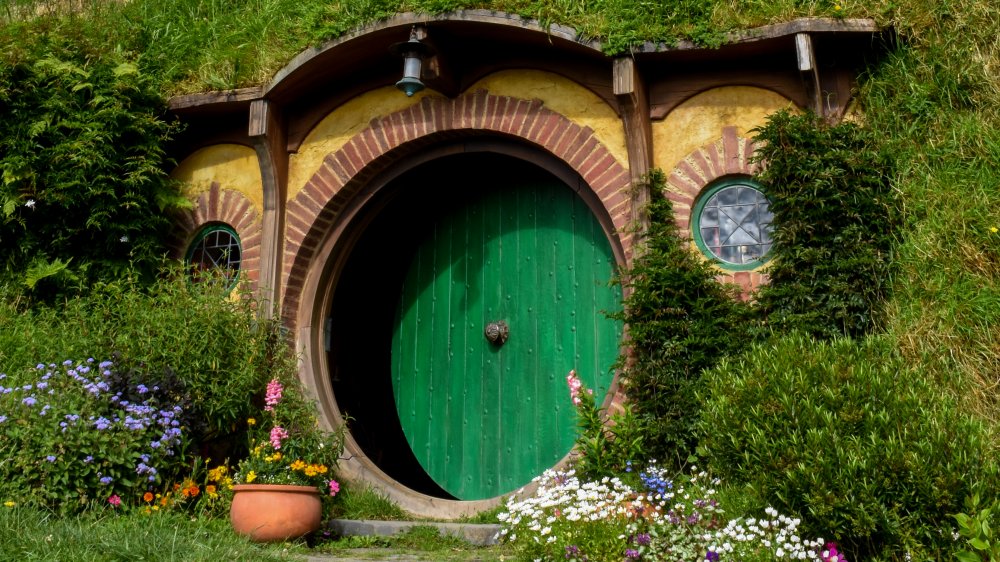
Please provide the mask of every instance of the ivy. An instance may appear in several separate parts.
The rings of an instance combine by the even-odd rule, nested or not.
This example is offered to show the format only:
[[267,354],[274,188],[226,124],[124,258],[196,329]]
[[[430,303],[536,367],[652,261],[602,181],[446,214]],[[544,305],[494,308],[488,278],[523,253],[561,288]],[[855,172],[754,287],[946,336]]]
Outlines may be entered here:
[[765,125],[755,130],[756,140],[761,146],[754,157],[764,165],[757,178],[767,187],[774,219],[773,244],[768,270],[771,282],[760,291],[759,304],[765,323],[777,333],[799,331],[818,337],[857,336],[872,333],[880,323],[880,311],[891,290],[893,248],[898,228],[897,200],[889,181],[893,160],[879,150],[874,132],[849,121],[832,126],[813,114],[795,115],[784,110],[772,116]]
[[625,297],[623,312],[613,316],[626,323],[631,351],[619,361],[626,393],[643,425],[647,427],[646,454],[664,464],[683,465],[695,447],[694,424],[699,416],[695,392],[698,388],[702,371],[714,365],[723,357],[739,350],[747,344],[752,325],[749,307],[739,299],[734,288],[716,282],[714,269],[679,237],[669,200],[664,197],[665,177],[662,171],[654,170],[647,179],[654,198],[648,208],[650,227],[641,240],[642,253],[620,279]]
[[0,69],[0,208],[0,275],[41,295],[51,295],[100,280],[118,277],[133,269],[152,275],[164,253],[164,241],[170,224],[165,211],[183,204],[179,191],[166,175],[167,157],[164,148],[177,127],[162,118],[164,103],[153,82],[121,54],[92,60],[68,46],[38,38],[35,55]]

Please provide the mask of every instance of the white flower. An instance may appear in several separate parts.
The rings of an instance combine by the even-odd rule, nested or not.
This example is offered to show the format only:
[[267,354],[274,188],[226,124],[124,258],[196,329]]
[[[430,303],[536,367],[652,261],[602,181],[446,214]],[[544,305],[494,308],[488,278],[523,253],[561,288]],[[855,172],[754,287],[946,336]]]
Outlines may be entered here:
[[24,203],[25,207],[30,208],[34,208],[37,202],[33,199],[29,199]]
[[119,240],[123,243],[127,243],[129,240],[128,236],[127,235],[123,235]]

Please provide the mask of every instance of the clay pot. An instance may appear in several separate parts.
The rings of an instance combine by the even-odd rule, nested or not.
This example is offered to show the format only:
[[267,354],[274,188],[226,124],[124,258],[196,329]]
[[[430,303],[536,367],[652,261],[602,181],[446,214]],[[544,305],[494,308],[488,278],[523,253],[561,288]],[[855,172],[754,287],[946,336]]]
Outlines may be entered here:
[[322,508],[318,488],[311,486],[264,484],[234,485],[233,490],[235,494],[231,506],[230,519],[236,533],[250,537],[252,541],[263,542],[282,541],[301,537],[317,530],[321,524]]

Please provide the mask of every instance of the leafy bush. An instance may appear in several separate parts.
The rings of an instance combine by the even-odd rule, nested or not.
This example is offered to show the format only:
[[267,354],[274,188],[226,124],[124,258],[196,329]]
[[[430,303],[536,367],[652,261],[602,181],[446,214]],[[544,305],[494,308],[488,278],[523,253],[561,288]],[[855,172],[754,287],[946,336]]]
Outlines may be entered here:
[[722,357],[742,349],[752,326],[747,305],[739,300],[734,290],[717,282],[712,266],[689,249],[678,235],[669,200],[662,196],[665,185],[663,171],[655,170],[648,179],[653,198],[648,208],[651,226],[641,241],[642,253],[621,277],[625,298],[623,312],[613,315],[628,326],[630,352],[619,360],[625,391],[641,424],[647,429],[644,446],[649,457],[680,467],[693,451],[695,442],[693,426],[697,418],[698,404],[694,396],[702,370],[713,365]]
[[[196,456],[211,456],[218,462],[244,454],[234,437],[245,429],[247,418],[261,414],[265,381],[277,376],[291,384],[297,359],[273,326],[257,324],[255,304],[246,294],[235,300],[218,284],[193,284],[182,275],[166,277],[144,290],[132,279],[97,284],[90,294],[56,307],[39,306],[25,310],[15,297],[0,301],[0,372],[7,373],[0,396],[0,458],[0,474],[8,485],[1,493],[8,497],[26,493],[37,503],[70,510],[87,506],[90,500],[117,497],[128,503],[168,505],[189,500],[202,490],[192,479],[204,462]],[[66,366],[57,372],[50,357],[86,356],[89,349],[114,358],[114,364]],[[288,392],[288,402],[304,413],[308,405],[298,393]],[[206,480],[205,493],[214,494],[223,483],[218,477]],[[184,481],[176,491],[169,485]]]
[[119,505],[122,497],[136,498],[173,480],[189,468],[182,453],[185,443],[182,426],[183,408],[165,399],[158,386],[116,384],[111,361],[97,362],[92,358],[81,362],[64,361],[61,366],[51,363],[0,376],[0,394],[0,482],[0,499],[37,504],[66,511],[79,510],[96,501]]
[[632,461],[645,461],[647,456],[643,447],[645,440],[645,429],[634,412],[632,405],[628,403],[624,404],[622,410],[609,416],[606,410],[597,406],[591,389],[585,388],[575,372],[571,371],[567,378],[571,400],[576,410],[579,430],[576,445],[575,469],[582,478],[592,480],[623,474],[631,465]]
[[754,157],[764,165],[758,179],[766,186],[773,218],[773,244],[767,271],[771,282],[763,287],[758,298],[766,322],[777,332],[801,331],[818,337],[855,336],[871,333],[878,322],[881,307],[891,288],[891,259],[898,218],[895,197],[889,182],[894,163],[878,150],[875,132],[848,121],[831,126],[812,113],[797,115],[784,111],[771,115],[765,125],[757,129],[755,140],[762,144]]
[[29,49],[30,55],[0,67],[0,162],[0,275],[48,297],[63,291],[86,289],[92,281],[112,279],[138,269],[149,279],[161,263],[169,221],[164,210],[187,204],[165,172],[168,161],[164,147],[177,128],[161,117],[165,105],[154,81],[118,52],[92,59],[65,38],[44,36],[18,45]]
[[194,284],[179,274],[167,276],[146,289],[134,277],[93,285],[89,294],[56,305],[25,308],[24,300],[11,295],[0,301],[0,372],[14,373],[27,365],[51,362],[53,357],[110,357],[116,362],[115,376],[150,387],[154,384],[170,390],[172,402],[184,406],[191,435],[196,442],[223,438],[244,424],[256,411],[252,397],[262,397],[264,386],[276,369],[289,368],[290,349],[277,337],[274,327],[257,323],[255,302],[246,294],[235,300],[221,287],[210,284]]
[[949,514],[959,512],[964,498],[978,488],[995,493],[998,473],[990,433],[982,421],[965,413],[951,396],[935,386],[919,370],[908,369],[884,341],[874,337],[858,343],[847,338],[820,344],[803,336],[793,336],[754,348],[738,360],[726,361],[707,372],[700,427],[703,438],[699,448],[718,475],[731,484],[748,485],[763,502],[802,517],[806,533],[831,533],[853,559],[902,556],[907,552],[942,559],[955,547]]

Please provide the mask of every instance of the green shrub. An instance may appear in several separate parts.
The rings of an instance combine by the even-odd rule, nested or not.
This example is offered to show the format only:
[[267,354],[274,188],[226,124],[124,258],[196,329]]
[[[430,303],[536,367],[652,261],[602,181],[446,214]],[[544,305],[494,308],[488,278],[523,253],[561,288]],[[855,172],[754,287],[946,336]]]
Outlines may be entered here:
[[773,218],[773,242],[767,270],[771,282],[762,288],[758,298],[761,312],[772,329],[781,333],[800,331],[819,337],[856,336],[873,332],[879,321],[881,308],[891,288],[891,261],[897,218],[895,195],[889,181],[894,163],[879,150],[875,132],[848,121],[831,126],[812,113],[794,115],[784,110],[770,116],[765,125],[757,129],[755,140],[761,145],[754,157],[764,165],[758,179],[766,186]]
[[[128,504],[147,492],[165,491],[169,485],[189,475],[194,455],[210,455],[216,463],[242,453],[232,437],[244,428],[248,417],[260,414],[260,401],[267,379],[295,377],[295,358],[271,326],[257,324],[254,302],[248,296],[235,300],[217,285],[191,283],[182,276],[172,276],[144,289],[131,279],[97,284],[90,294],[54,307],[19,308],[17,299],[0,301],[0,373],[7,373],[0,382],[0,424],[0,474],[6,499],[21,493],[39,504],[70,510],[116,495]],[[76,369],[67,358],[113,358],[113,366],[89,362]]]
[[44,35],[18,44],[31,53],[12,64],[0,65],[0,170],[0,274],[48,298],[61,292],[86,290],[94,280],[108,280],[136,271],[151,278],[162,260],[169,221],[164,210],[187,203],[166,174],[167,160],[165,147],[177,127],[163,119],[164,103],[155,83],[125,56],[112,52],[95,59],[63,37]]
[[186,444],[185,410],[156,385],[130,384],[112,374],[112,362],[89,358],[85,361],[41,364],[9,374],[0,373],[0,452],[0,496],[3,500],[36,504],[64,511],[73,511],[104,502],[117,507],[122,501],[137,503],[144,492],[161,489],[187,472],[183,449]]
[[791,336],[752,349],[738,360],[726,361],[706,373],[700,429],[703,435],[700,449],[717,475],[730,484],[750,486],[762,502],[802,518],[804,532],[834,539],[843,546],[850,560],[902,556],[907,552],[945,560],[956,546],[949,514],[961,511],[963,499],[978,489],[994,494],[998,483],[992,435],[982,421],[969,415],[920,371],[906,368],[893,350],[877,337],[858,342],[846,338],[820,344],[803,336]]
[[625,391],[641,426],[647,428],[644,447],[648,455],[666,465],[681,468],[693,451],[695,440],[693,431],[698,405],[694,395],[702,370],[715,364],[720,358],[737,351],[747,342],[752,324],[748,307],[738,299],[734,290],[717,282],[712,266],[691,250],[679,237],[669,200],[662,196],[665,184],[663,172],[656,169],[649,177],[650,188],[654,198],[648,208],[651,226],[641,241],[643,253],[621,277],[625,298],[623,311],[613,316],[628,325],[630,352],[619,360]]
[[247,294],[233,299],[223,288],[204,283],[193,284],[180,274],[167,276],[148,288],[133,278],[95,284],[89,294],[54,305],[25,308],[23,299],[10,297],[0,302],[0,372],[12,373],[39,363],[60,362],[68,358],[92,357],[113,359],[119,371],[138,383],[153,379],[157,382],[169,381],[175,392],[175,400],[182,401],[196,419],[192,423],[193,437],[200,441],[225,437],[257,411],[251,397],[261,398],[265,385],[276,369],[289,368],[288,347],[280,343],[272,327],[258,324],[255,303]]

